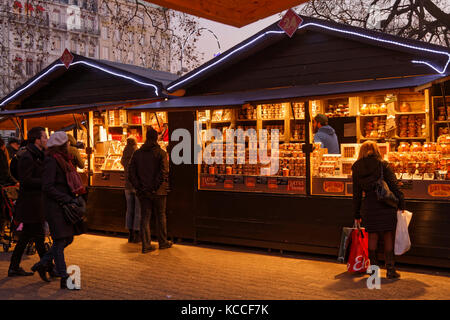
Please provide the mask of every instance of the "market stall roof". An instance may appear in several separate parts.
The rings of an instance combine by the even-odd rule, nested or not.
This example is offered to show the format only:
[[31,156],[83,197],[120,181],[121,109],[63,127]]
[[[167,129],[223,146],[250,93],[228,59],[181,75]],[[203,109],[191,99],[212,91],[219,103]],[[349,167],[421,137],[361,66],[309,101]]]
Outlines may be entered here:
[[111,103],[93,103],[80,105],[66,106],[61,106],[45,108],[18,109],[0,111],[0,117],[17,117],[28,118],[44,116],[51,115],[55,115],[69,113],[76,113],[85,112],[89,110],[101,110],[122,108],[144,104],[139,100],[135,101],[115,101]]
[[230,0],[192,0],[188,1],[184,0],[145,0],[145,1],[176,10],[218,22],[237,27],[241,27],[256,21],[267,17],[292,7],[297,6],[309,0],[254,0],[250,1]]
[[173,74],[117,63],[107,62],[73,54],[73,60],[67,68],[61,59],[57,59],[47,67],[0,100],[0,108],[5,109],[22,109],[94,103],[141,99],[143,100],[158,99],[166,95],[162,92],[163,84],[177,77]]
[[131,110],[152,109],[171,109],[193,107],[236,106],[248,103],[274,101],[284,99],[319,97],[333,95],[362,92],[408,88],[413,88],[427,84],[446,76],[444,75],[429,75],[425,76],[409,77],[391,79],[369,80],[364,81],[321,84],[295,86],[286,88],[270,89],[241,92],[237,92],[213,95],[195,96],[189,96],[170,99],[163,101],[138,106],[130,108]]
[[180,89],[185,90],[191,95],[201,93],[228,92],[241,90],[324,82],[367,79],[379,77],[432,74],[442,74],[448,71],[450,62],[450,52],[449,48],[369,30],[314,18],[301,16],[302,21],[293,37],[289,38],[279,26],[275,23],[246,40],[176,80],[167,86],[168,92],[175,92]]
[[164,86],[167,85],[175,80],[180,76],[167,72],[156,70],[146,68],[139,66],[126,64],[115,62],[104,60],[96,60],[106,65],[134,74],[139,75],[146,78],[161,82]]

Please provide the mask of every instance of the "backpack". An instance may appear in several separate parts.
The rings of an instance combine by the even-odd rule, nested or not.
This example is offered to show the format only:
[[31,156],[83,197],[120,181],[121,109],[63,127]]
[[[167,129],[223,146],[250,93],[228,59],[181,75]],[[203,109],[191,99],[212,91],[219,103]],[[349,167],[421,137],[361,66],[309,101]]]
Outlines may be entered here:
[[18,166],[19,160],[22,155],[27,151],[26,147],[21,147],[18,151],[13,157],[10,162],[10,172],[13,177],[18,181],[19,181]]

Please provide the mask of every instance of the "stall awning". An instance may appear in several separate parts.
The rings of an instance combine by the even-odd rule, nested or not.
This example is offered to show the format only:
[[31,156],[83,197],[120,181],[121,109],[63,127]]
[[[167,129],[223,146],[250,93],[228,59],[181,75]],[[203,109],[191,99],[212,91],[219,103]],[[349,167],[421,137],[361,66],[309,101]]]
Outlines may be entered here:
[[216,95],[196,96],[192,96],[170,99],[165,101],[129,108],[134,110],[147,109],[168,109],[196,107],[235,106],[255,102],[266,102],[284,99],[289,99],[311,97],[316,97],[340,94],[374,91],[405,88],[414,88],[431,82],[445,76],[446,75],[430,75],[426,76],[409,77],[390,79],[372,80],[351,82],[320,84],[296,86],[285,88],[259,90],[244,92],[236,92]]
[[46,116],[53,116],[63,114],[79,113],[86,112],[92,110],[98,110],[119,108],[125,108],[142,104],[148,102],[148,100],[144,101],[124,101],[120,102],[118,101],[107,103],[101,103],[80,105],[68,106],[63,106],[44,108],[24,109],[6,110],[0,112],[0,116],[7,117],[13,117],[30,118]]

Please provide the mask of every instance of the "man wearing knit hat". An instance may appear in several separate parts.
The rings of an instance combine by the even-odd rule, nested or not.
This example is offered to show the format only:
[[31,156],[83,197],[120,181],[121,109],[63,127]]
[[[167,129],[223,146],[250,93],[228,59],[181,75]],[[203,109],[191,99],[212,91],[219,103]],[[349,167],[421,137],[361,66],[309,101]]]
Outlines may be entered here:
[[314,143],[321,143],[321,147],[327,149],[329,154],[339,154],[340,150],[338,140],[335,131],[328,123],[328,119],[325,115],[321,114],[317,114],[313,120],[313,130],[315,134],[314,137]]

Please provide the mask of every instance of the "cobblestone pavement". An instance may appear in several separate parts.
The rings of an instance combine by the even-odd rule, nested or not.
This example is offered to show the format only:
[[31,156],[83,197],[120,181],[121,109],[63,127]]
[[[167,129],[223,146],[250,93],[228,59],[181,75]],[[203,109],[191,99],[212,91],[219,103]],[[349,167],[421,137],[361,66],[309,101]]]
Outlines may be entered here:
[[[176,244],[170,249],[141,254],[139,244],[128,244],[125,238],[88,234],[77,237],[72,245],[66,249],[66,260],[68,265],[74,264],[80,266],[82,290],[78,291],[59,290],[59,281],[43,282],[36,273],[33,277],[10,278],[6,276],[11,253],[0,252],[0,299],[131,299],[157,299],[161,300],[208,299],[258,300],[263,299],[285,300],[320,299],[450,299],[450,272],[444,270],[404,266],[399,268],[402,278],[396,281],[384,279],[386,270],[382,270],[381,290],[370,290],[365,286],[368,275],[356,276],[347,274],[345,265],[336,263],[332,258],[291,254],[267,253],[267,251],[217,245],[208,245]],[[22,267],[28,271],[37,260],[38,255],[24,256]]]

